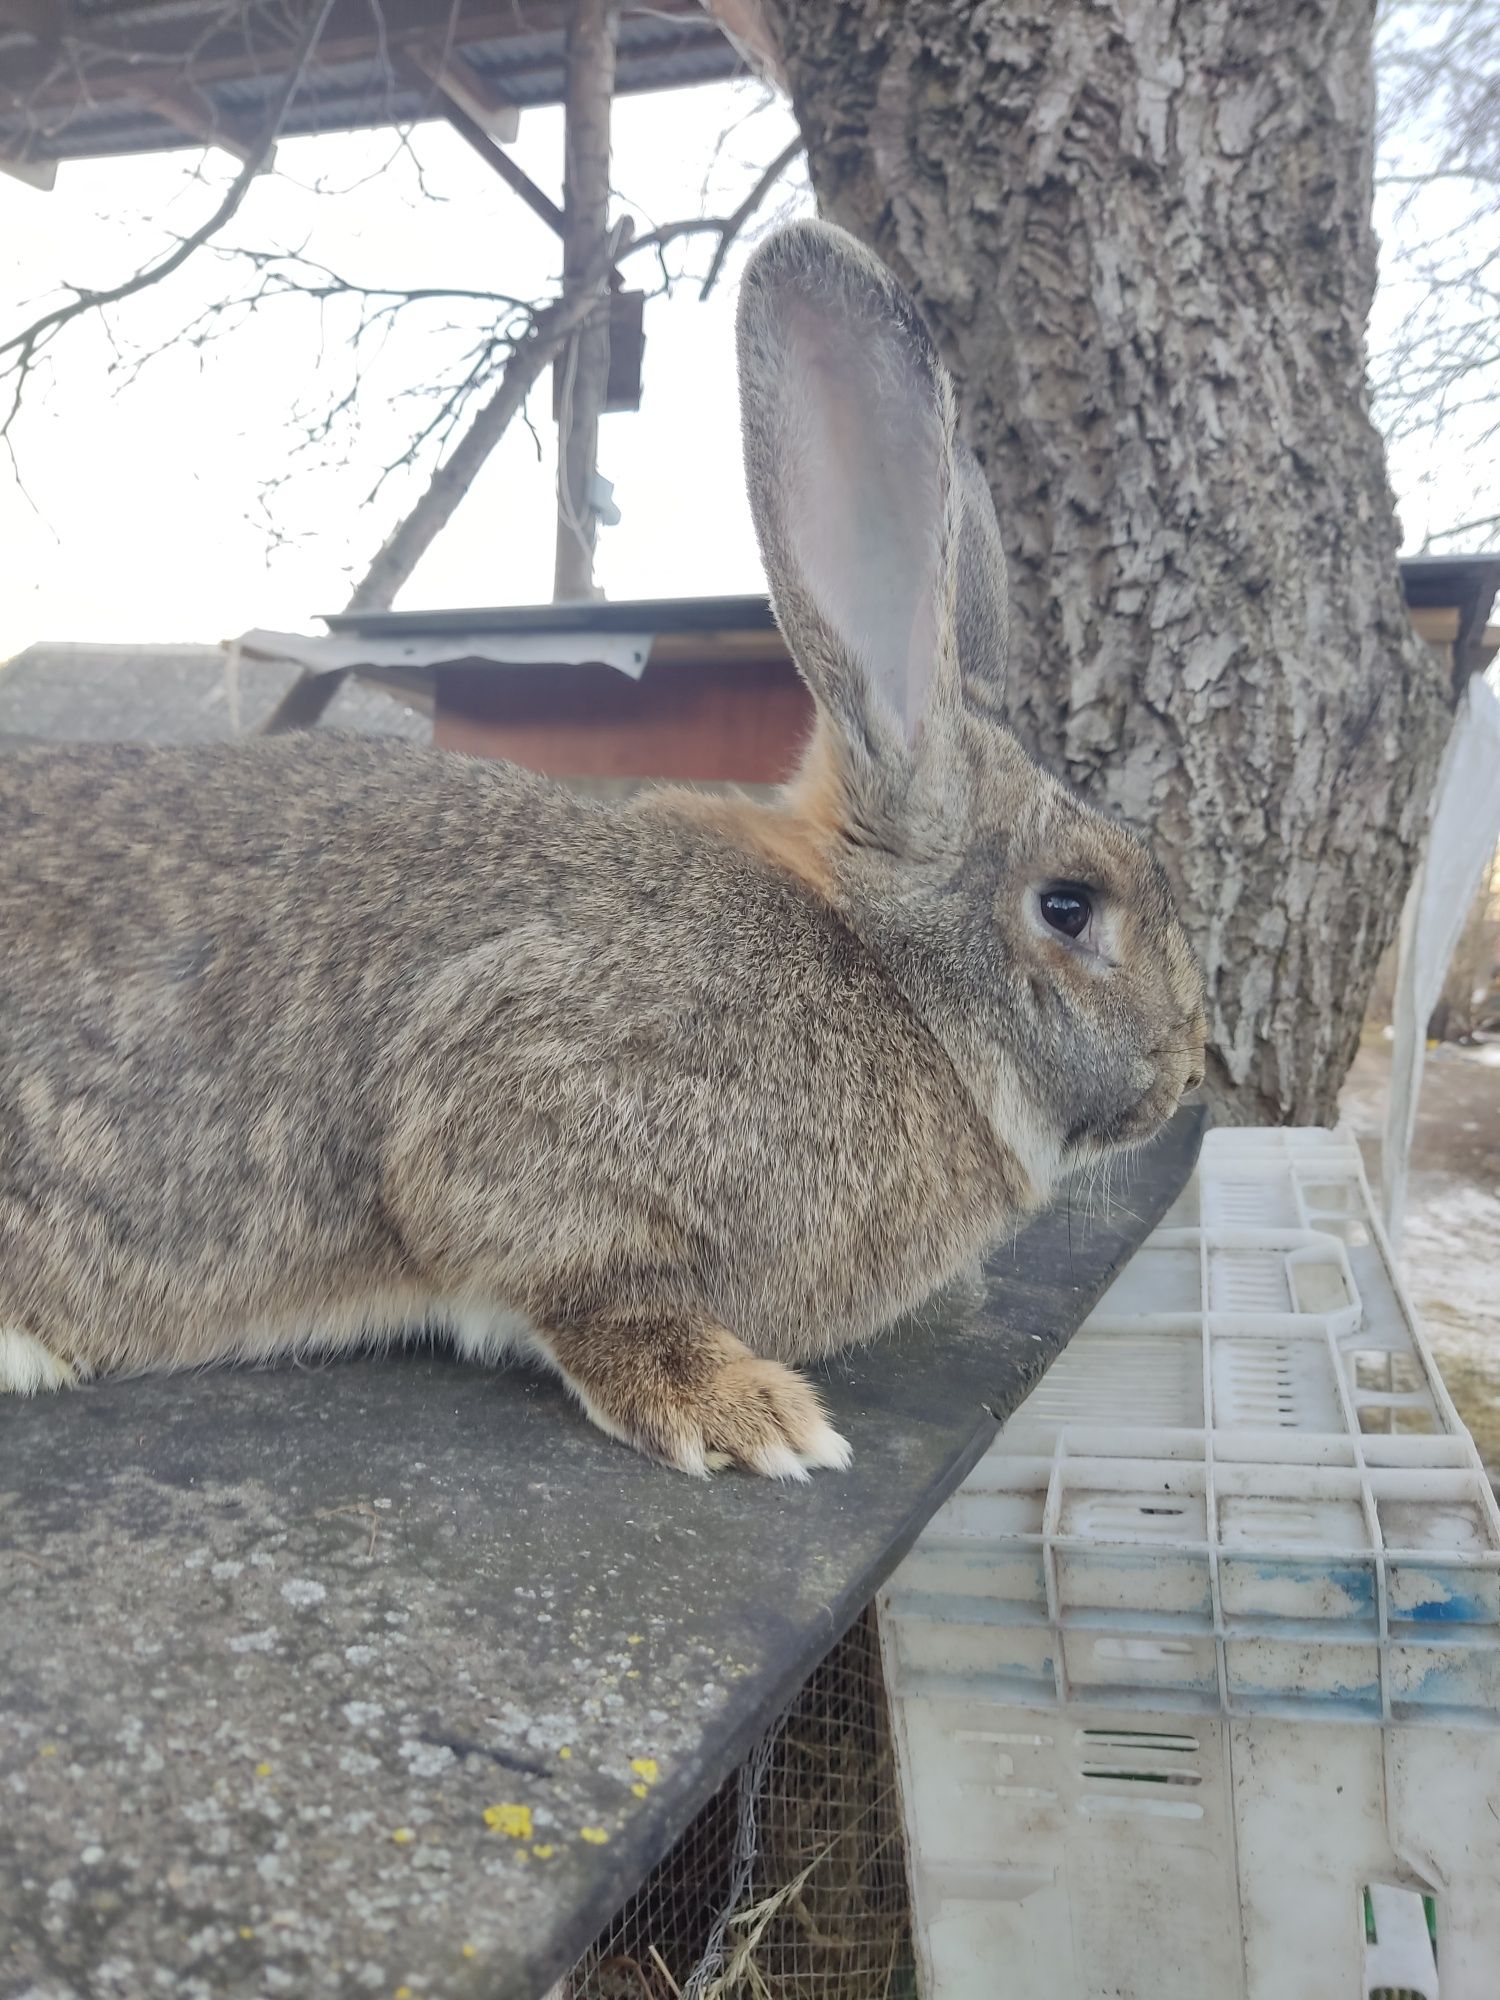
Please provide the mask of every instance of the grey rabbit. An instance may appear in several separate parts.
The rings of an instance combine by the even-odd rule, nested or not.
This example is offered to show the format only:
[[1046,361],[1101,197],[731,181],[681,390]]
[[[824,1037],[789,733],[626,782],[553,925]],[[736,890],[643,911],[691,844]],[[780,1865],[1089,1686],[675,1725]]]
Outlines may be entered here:
[[1001,720],[1008,633],[1004,560],[986,482],[957,434],[952,388],[913,305],[879,263],[837,228],[804,221],[769,236],[748,263],[739,306],[739,361],[749,497],[779,620],[816,703],[816,724],[799,771],[773,804],[664,787],[606,806],[518,768],[431,751],[307,735],[200,749],[31,748],[0,760],[0,1386],[25,1393],[93,1376],[352,1345],[445,1324],[471,1357],[520,1348],[554,1367],[600,1429],[692,1474],[732,1463],[784,1479],[848,1463],[848,1448],[793,1365],[876,1335],[1002,1237],[1079,1163],[1150,1136],[1203,1074],[1202,982],[1161,869],[1141,843],[1035,767]]

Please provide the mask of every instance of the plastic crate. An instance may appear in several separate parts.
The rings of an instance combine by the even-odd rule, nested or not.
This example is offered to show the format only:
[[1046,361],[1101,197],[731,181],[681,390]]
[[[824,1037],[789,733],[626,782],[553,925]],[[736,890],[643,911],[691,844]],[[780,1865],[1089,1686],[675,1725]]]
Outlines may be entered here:
[[1161,1707],[1199,1713],[1304,1715],[1314,1707],[1343,1720],[1500,1729],[1500,1519],[1489,1484],[1462,1439],[1283,1439],[1276,1459],[1206,1457],[1194,1437],[1091,1430],[1088,1452],[1074,1455],[1066,1432],[1048,1459],[992,1454],[935,1520],[882,1594],[890,1684],[895,1695]]
[[1354,1144],[1339,1133],[1280,1131],[1210,1134],[1190,1185],[963,1487],[934,1519],[883,1594],[890,1673],[898,1695],[977,1693],[992,1700],[1164,1704],[1190,1713],[1304,1715],[1311,1707],[1350,1720],[1500,1728],[1500,1509],[1400,1288]]
[[[930,2000],[1291,2000],[1493,2000],[1500,1982],[1494,1801],[1500,1793],[1500,1736],[1329,1724],[998,1706],[958,1699],[896,1703],[897,1756],[905,1802],[920,1985]],[[1425,1937],[1424,1896],[1435,1906],[1436,1958]],[[1367,1937],[1366,1894],[1380,1920],[1377,1940]]]
[[1198,1171],[1176,1205],[1006,1428],[1001,1451],[1051,1450],[1061,1429],[1104,1425],[1234,1433],[1239,1452],[1256,1432],[1343,1436],[1466,1437],[1409,1305],[1373,1206],[1357,1146],[1341,1133],[1234,1130],[1207,1135]]
[[1437,1999],[1437,1976],[1419,1898],[1437,1895],[1443,2000],[1494,2000],[1500,1958],[1500,1510],[1400,1287],[1354,1143],[1341,1133],[1236,1131],[1209,1135],[1194,1181],[960,1491],[940,1511],[881,1596],[881,1627],[907,1817],[918,1941],[927,2000],[989,2000],[1000,1965],[1015,2000],[1137,1995],[1143,2000],[1326,2000],[1365,1993]]

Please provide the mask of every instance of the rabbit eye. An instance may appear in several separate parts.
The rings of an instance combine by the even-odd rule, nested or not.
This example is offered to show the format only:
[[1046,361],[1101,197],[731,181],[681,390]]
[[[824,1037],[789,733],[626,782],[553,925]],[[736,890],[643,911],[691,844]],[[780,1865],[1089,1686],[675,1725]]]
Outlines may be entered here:
[[1072,939],[1078,939],[1087,927],[1092,913],[1092,904],[1086,891],[1076,887],[1065,887],[1042,892],[1039,899],[1040,912],[1045,922],[1053,929]]

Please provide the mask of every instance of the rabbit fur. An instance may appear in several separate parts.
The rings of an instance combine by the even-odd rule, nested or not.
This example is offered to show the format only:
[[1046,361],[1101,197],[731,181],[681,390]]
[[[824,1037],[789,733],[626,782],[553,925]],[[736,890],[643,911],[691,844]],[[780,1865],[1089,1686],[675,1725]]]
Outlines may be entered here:
[[[738,318],[744,433],[751,504],[781,625],[815,699],[817,721],[800,770],[774,805],[665,788],[606,806],[518,768],[413,748],[309,735],[182,751],[118,746],[23,750],[0,759],[0,1388],[34,1391],[92,1376],[346,1345],[447,1325],[468,1355],[523,1349],[555,1368],[603,1430],[694,1474],[729,1462],[788,1479],[848,1458],[796,1364],[876,1334],[973,1261],[1087,1159],[1149,1136],[1202,1074],[1202,984],[1161,869],[1133,834],[1087,808],[1028,759],[1001,720],[1007,628],[1003,555],[986,485],[956,431],[952,389],[914,308],[881,265],[838,229],[806,221],[768,237],[747,267]],[[1087,894],[1088,928],[1077,940],[1049,926],[1039,899],[1060,884]]]

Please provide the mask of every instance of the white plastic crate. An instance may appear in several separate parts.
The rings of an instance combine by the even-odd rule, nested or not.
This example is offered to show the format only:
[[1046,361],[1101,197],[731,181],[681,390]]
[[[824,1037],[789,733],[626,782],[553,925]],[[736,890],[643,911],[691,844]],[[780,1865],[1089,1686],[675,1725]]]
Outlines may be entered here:
[[1190,1713],[1305,1715],[1311,1707],[1350,1720],[1500,1728],[1500,1510],[1397,1281],[1354,1143],[1337,1133],[1280,1131],[1211,1133],[1190,1186],[962,1488],[930,1525],[883,1595],[892,1686],[903,1695],[979,1692],[982,1699],[1164,1705]]
[[1050,1450],[1061,1428],[1095,1424],[1236,1433],[1296,1431],[1313,1435],[1465,1436],[1411,1311],[1374,1210],[1357,1146],[1342,1133],[1242,1129],[1208,1134],[1198,1171],[1165,1222],[1137,1255],[1009,1425],[1000,1450]]
[[[1353,1142],[1340,1133],[1236,1131],[1210,1135],[1194,1181],[959,1493],[941,1510],[881,1597],[882,1635],[908,1820],[915,1910],[926,2000],[990,2000],[1000,1966],[1014,2000],[1140,1995],[1142,2000],[1325,2000],[1367,1994],[1438,1997],[1418,1891],[1439,1897],[1442,2000],[1492,2000],[1500,1991],[1500,1512],[1401,1290]],[[1365,1942],[1366,1889],[1379,1937]]]
[[[927,2000],[1318,2000],[1496,2000],[1500,1962],[1495,1800],[1500,1794],[1500,1736],[1251,1719],[1012,1707],[957,1700],[896,1702],[897,1755],[904,1791],[921,1992]],[[1422,1895],[1436,1901],[1437,1959],[1425,1940]],[[1379,1942],[1366,1943],[1365,1891],[1375,1899]]]
[[898,1696],[1144,1706],[1223,1715],[1324,1713],[1344,1720],[1500,1729],[1500,1518],[1488,1483],[1462,1439],[1280,1439],[1276,1458],[1207,1456],[1192,1435],[1089,1431],[1090,1452],[1074,1454],[1066,1431],[1049,1457],[988,1456],[917,1544],[882,1596],[890,1688]]

